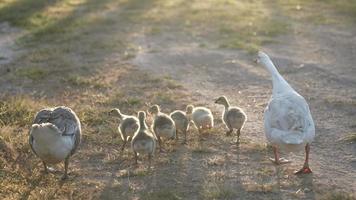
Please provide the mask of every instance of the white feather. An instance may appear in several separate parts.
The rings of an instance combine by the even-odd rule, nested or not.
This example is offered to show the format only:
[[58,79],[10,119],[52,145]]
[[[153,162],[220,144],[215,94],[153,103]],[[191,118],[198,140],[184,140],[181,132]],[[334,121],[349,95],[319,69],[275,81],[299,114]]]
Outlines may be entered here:
[[280,74],[266,53],[259,52],[258,56],[260,61],[268,70],[271,74],[273,83],[273,89],[272,96],[264,112],[264,120],[265,132],[267,139],[270,143],[288,151],[296,151],[302,149],[306,143],[311,143],[315,135],[315,126],[306,100],[294,90]]

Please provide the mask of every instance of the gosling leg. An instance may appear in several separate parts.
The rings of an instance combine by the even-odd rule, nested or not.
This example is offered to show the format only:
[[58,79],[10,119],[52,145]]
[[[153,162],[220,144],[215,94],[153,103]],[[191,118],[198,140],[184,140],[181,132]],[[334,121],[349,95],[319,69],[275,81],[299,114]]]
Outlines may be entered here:
[[182,144],[187,144],[187,130],[185,130],[184,133],[184,142],[183,140]]
[[126,147],[127,140],[125,140],[124,139],[123,144],[121,148],[121,151],[124,151],[125,145]]
[[152,154],[148,154],[149,166],[149,170],[151,167]]
[[138,154],[135,150],[134,152],[135,163],[137,166],[138,162]]
[[241,129],[238,129],[237,132],[237,138],[236,143],[240,143],[240,137]]
[[309,163],[308,165],[309,160],[310,146],[308,142],[305,147],[305,149],[306,155],[304,164],[302,168],[302,169],[299,170],[295,172],[296,175],[303,174],[307,174],[312,173],[311,169],[309,167]]
[[158,138],[160,152],[164,152],[162,140],[161,140],[160,136],[157,136],[157,140]]
[[231,134],[233,131],[233,129],[229,129],[226,133],[226,136],[231,136]]

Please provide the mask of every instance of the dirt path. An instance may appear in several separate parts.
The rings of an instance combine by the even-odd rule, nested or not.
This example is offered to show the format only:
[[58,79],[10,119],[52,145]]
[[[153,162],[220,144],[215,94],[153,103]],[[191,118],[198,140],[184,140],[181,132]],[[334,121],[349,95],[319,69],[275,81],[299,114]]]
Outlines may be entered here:
[[[303,24],[299,24],[293,27],[295,34],[290,34],[277,38],[278,44],[268,45],[262,48],[270,54],[284,76],[309,101],[316,124],[316,137],[312,146],[311,165],[314,170],[311,181],[305,186],[317,191],[316,187],[334,187],[354,193],[356,189],[354,182],[356,174],[355,146],[342,141],[347,135],[355,130],[355,121],[356,67],[356,43],[355,30],[350,30],[329,26],[307,26]],[[246,140],[261,144],[265,144],[262,122],[262,113],[270,94],[271,88],[270,78],[262,66],[253,62],[254,57],[239,51],[232,51],[202,48],[193,39],[172,33],[156,36],[136,36],[136,45],[143,47],[132,62],[142,69],[163,76],[169,76],[178,81],[191,91],[199,99],[195,104],[205,105],[213,109],[216,117],[220,116],[221,108],[213,104],[213,99],[223,94],[228,96],[234,104],[240,106],[245,109],[249,119],[242,136]],[[244,175],[251,167],[250,160],[239,160],[238,162],[226,163],[227,168],[238,170],[241,180],[238,184],[251,184],[247,179],[252,177]],[[304,154],[287,155],[294,162],[277,169],[283,169],[282,176],[289,176],[292,170],[298,168],[302,163]],[[303,186],[308,177],[299,178],[291,177],[289,181],[301,181],[297,188]],[[277,195],[283,196],[291,192],[288,188],[281,186],[281,190]],[[239,156],[228,150],[225,153],[234,157]],[[255,162],[263,162],[267,160],[265,155],[261,160]],[[280,179],[276,179],[267,183],[276,183]],[[272,164],[264,163],[265,167],[271,167]],[[243,151],[245,147],[241,146],[239,151]],[[226,174],[232,174],[227,169]],[[272,155],[270,149],[267,154]],[[257,155],[252,153],[251,157]]]
[[[356,192],[356,147],[354,142],[342,140],[356,130],[356,32],[355,28],[338,25],[317,25],[301,20],[294,21],[278,8],[279,1],[240,1],[236,5],[217,1],[196,1],[191,5],[183,1],[159,1],[121,0],[52,2],[28,0],[6,5],[5,11],[9,12],[9,19],[27,22],[32,29],[22,40],[26,54],[16,54],[15,50],[18,29],[0,23],[0,47],[5,47],[0,58],[0,76],[0,91],[7,98],[0,103],[3,119],[11,118],[1,128],[0,145],[0,176],[6,183],[0,182],[0,197],[16,199],[83,199],[89,196],[94,199],[315,199],[342,199]],[[229,29],[229,23],[206,24],[211,27],[198,26],[203,30],[200,34],[190,22],[204,24],[206,15],[211,5],[220,6],[213,13],[217,19],[225,19],[230,23],[240,15],[225,15],[225,6],[235,6],[242,11],[251,12],[251,17],[240,21],[251,20],[256,25],[234,24],[239,28],[256,29],[262,37],[273,38],[272,43],[263,45],[262,49],[269,53],[283,75],[309,102],[316,125],[316,137],[312,145],[310,166],[315,173],[304,176],[294,176],[292,172],[302,166],[304,153],[286,155],[293,163],[277,167],[268,161],[273,152],[266,144],[263,128],[263,111],[271,93],[271,77],[262,66],[254,62],[256,56],[243,50],[229,50],[225,48],[218,48],[219,42],[212,41],[215,33],[229,39],[240,36],[232,33],[235,29]],[[183,108],[189,103],[206,106],[212,109],[216,120],[216,126],[202,141],[198,139],[197,131],[192,128],[187,145],[171,142],[166,147],[168,152],[156,154],[153,168],[147,169],[145,160],[135,167],[129,147],[123,153],[118,150],[121,144],[116,131],[117,121],[108,118],[107,113],[112,107],[118,107],[126,113],[134,114],[139,110],[147,110],[147,102],[161,104],[164,112]],[[58,181],[61,174],[45,175],[41,172],[41,163],[30,150],[27,143],[28,125],[32,119],[32,114],[40,108],[55,105],[66,105],[72,107],[80,116],[83,126],[83,140],[79,150],[70,163],[70,179],[65,182]],[[233,143],[234,137],[225,137],[225,129],[220,120],[222,108],[212,103],[220,95],[228,96],[232,104],[242,107],[248,115],[248,121],[242,133],[240,146]],[[291,25],[287,31],[275,35],[262,32],[258,21],[265,12],[270,12],[271,16]],[[11,14],[21,8],[28,8],[19,19]],[[245,35],[236,40],[246,42],[252,38]],[[31,21],[41,24],[32,27]],[[35,21],[40,16],[44,21]],[[12,71],[7,72],[5,67],[9,67]]]

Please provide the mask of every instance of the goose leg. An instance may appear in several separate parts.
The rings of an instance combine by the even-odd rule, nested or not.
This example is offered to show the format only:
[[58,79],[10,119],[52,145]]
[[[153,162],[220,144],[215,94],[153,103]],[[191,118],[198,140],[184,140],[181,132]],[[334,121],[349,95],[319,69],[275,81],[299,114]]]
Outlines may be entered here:
[[302,168],[302,169],[299,170],[295,172],[296,175],[301,174],[307,174],[312,173],[311,168],[310,170],[308,162],[309,160],[310,145],[308,144],[306,144],[305,149],[306,155],[304,164]]
[[48,174],[46,173],[48,173],[48,169],[46,164],[43,160],[42,162],[44,167],[44,173]]
[[61,180],[64,180],[68,178],[67,172],[68,170],[69,161],[69,157],[67,157],[64,162],[65,171],[63,176],[62,176]]
[[53,168],[51,167],[48,167],[46,163],[43,161],[42,161],[44,168],[44,173],[48,174],[49,173],[53,173],[57,171]]
[[279,155],[278,148],[275,146],[273,146],[274,158],[270,158],[270,160],[274,163],[278,165],[283,164],[289,163],[290,161],[286,159],[282,158],[279,157]]
[[176,128],[176,140],[178,141],[179,140],[178,131]]

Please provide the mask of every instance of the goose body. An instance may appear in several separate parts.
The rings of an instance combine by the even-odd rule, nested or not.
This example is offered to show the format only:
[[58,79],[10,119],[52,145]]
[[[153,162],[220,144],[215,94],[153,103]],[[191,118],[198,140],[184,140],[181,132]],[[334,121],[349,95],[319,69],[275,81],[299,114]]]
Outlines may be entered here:
[[149,129],[147,126],[145,119],[146,119],[146,115],[145,112],[141,111],[138,113],[138,117],[140,126],[138,130],[135,133],[131,141],[131,147],[134,152],[135,156],[135,161],[137,165],[137,159],[139,154],[147,154],[149,158],[149,162],[151,163],[151,160],[154,154],[156,146],[156,139],[154,135]]
[[210,109],[203,107],[195,107],[192,105],[188,105],[187,108],[187,113],[190,117],[190,118],[198,129],[199,133],[200,133],[204,130],[210,129],[213,128],[214,124],[214,119],[211,111],[210,110]]
[[187,131],[188,131],[189,126],[189,122],[188,117],[187,117],[185,112],[178,110],[171,112],[170,116],[173,120],[175,124],[176,128],[176,136],[178,140],[178,132],[184,134],[184,142],[186,142]]
[[63,137],[61,131],[54,125],[50,123],[44,123],[42,124],[36,124],[32,125],[32,129],[31,133],[34,139],[32,145],[33,148],[36,153],[45,163],[52,164],[56,164],[64,160],[70,153],[74,145],[74,141],[69,137]]
[[172,118],[166,114],[161,112],[159,106],[157,105],[152,105],[148,111],[148,112],[154,116],[154,119],[151,127],[154,133],[157,138],[159,143],[160,149],[162,152],[162,146],[163,146],[161,138],[175,139],[176,135],[176,127],[174,122]]
[[259,51],[259,59],[262,63],[265,66],[272,76],[273,87],[272,96],[264,112],[264,123],[266,138],[271,143],[274,148],[275,157],[274,161],[278,164],[280,163],[278,152],[278,148],[288,151],[297,151],[305,147],[306,157],[303,168],[296,173],[310,173],[311,171],[308,164],[310,145],[315,136],[315,126],[306,100],[291,87],[279,73],[267,54]]
[[237,142],[239,141],[240,133],[246,121],[247,117],[243,110],[241,108],[237,107],[230,106],[229,102],[225,96],[220,96],[214,103],[224,105],[224,108],[222,116],[222,120],[227,128],[228,130],[225,135],[230,135],[233,131],[233,129],[236,129],[237,135]]
[[139,119],[138,121],[137,117],[123,114],[121,112],[119,109],[114,109],[110,111],[110,113],[111,115],[116,116],[120,119],[120,123],[118,127],[118,130],[122,140],[123,140],[123,144],[121,148],[121,150],[124,150],[126,143],[131,140],[136,131],[138,130],[139,126]]
[[80,122],[78,118],[74,112],[69,108],[62,106],[60,107],[44,109],[40,111],[36,114],[35,119],[32,125],[30,130],[29,141],[30,146],[33,151],[42,161],[46,172],[47,172],[47,164],[56,164],[62,161],[66,162],[65,163],[65,172],[63,178],[64,180],[67,176],[67,170],[69,162],[69,158],[75,153],[79,145],[81,136],[81,127]]

